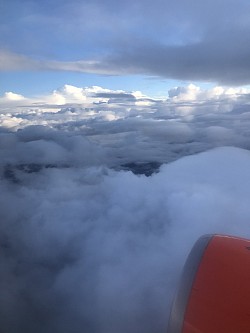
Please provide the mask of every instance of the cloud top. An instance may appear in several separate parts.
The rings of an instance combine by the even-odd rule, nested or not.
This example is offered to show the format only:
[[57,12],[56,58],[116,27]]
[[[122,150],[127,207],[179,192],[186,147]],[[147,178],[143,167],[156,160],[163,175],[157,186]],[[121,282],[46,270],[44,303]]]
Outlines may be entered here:
[[[221,148],[216,150],[183,159],[162,167],[159,173],[150,177],[137,176],[130,172],[117,172],[93,166],[83,168],[75,167],[75,162],[69,157],[70,167],[44,167],[38,170],[27,165],[14,164],[1,182],[1,191],[6,194],[1,197],[1,284],[3,292],[0,299],[1,317],[1,326],[5,331],[18,332],[80,332],[84,330],[94,332],[165,332],[169,308],[184,260],[193,243],[201,234],[219,232],[249,237],[249,188],[248,184],[250,165],[249,151],[233,148]],[[16,137],[16,142],[21,141],[16,150],[23,156],[34,155],[40,145],[49,158],[66,156],[66,151],[60,150],[57,144],[33,139],[31,130],[27,130]],[[5,140],[12,152],[13,139],[9,134]],[[61,144],[65,138],[53,137]],[[92,152],[85,150],[85,159]],[[51,135],[48,131],[46,135],[48,141]],[[33,144],[36,150],[31,150]]]
[[1,249],[0,282],[2,293],[0,299],[0,326],[5,332],[76,333],[84,331],[96,333],[108,332],[113,333],[162,332],[166,331],[169,309],[184,261],[194,241],[204,233],[225,233],[249,238],[249,181],[250,177],[249,132],[249,89],[217,87],[206,90],[194,85],[174,87],[167,92],[165,98],[155,99],[136,91],[112,90],[97,86],[83,87],[65,85],[45,96],[29,97],[10,92],[5,93],[0,99],[0,190],[4,195],[0,196],[0,245]]

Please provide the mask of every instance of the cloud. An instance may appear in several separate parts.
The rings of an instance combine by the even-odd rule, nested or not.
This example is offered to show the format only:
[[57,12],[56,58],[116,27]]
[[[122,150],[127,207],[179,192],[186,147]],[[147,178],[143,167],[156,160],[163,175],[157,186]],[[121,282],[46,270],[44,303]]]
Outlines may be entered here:
[[53,8],[46,2],[40,5],[37,1],[21,2],[17,0],[15,3],[19,16],[11,10],[11,5],[7,4],[3,7],[3,22],[1,26],[1,44],[3,48],[0,55],[1,70],[69,71],[105,75],[120,75],[137,74],[192,81],[207,81],[225,85],[241,85],[249,83],[249,54],[248,39],[250,27],[246,13],[249,11],[249,4],[244,0],[238,1],[236,6],[234,1],[211,1],[207,3],[183,4],[175,3],[171,0],[163,2],[158,0],[154,4],[149,1],[137,2],[116,3],[112,1],[94,1],[90,3],[75,1],[69,3],[62,1]]
[[3,71],[14,70],[20,70],[41,69],[41,66],[39,62],[32,59],[32,58],[25,56],[12,52],[4,50],[0,50],[0,61],[1,65],[0,69]]
[[4,50],[0,50],[0,70],[3,71],[29,70],[38,71],[68,71],[73,72],[94,73],[112,75],[120,74],[118,71],[108,67],[101,63],[100,60],[93,60],[71,61],[66,61],[44,60],[40,60],[33,58],[29,56],[23,55],[9,51]]
[[184,261],[195,240],[204,233],[225,233],[249,238],[249,216],[250,142],[249,89],[217,87],[206,90],[194,85],[171,88],[163,99],[153,99],[139,92],[106,89],[98,86],[80,87],[66,85],[45,96],[29,97],[9,92],[0,97],[0,191],[4,194],[0,198],[0,245],[1,249],[0,282],[2,292],[0,298],[0,326],[5,332],[76,333],[84,331],[96,333],[107,332],[113,333],[162,332],[166,331],[169,309]]
[[117,76],[130,75],[145,75],[153,77],[161,77],[181,80],[215,82],[221,85],[238,86],[249,84],[249,61],[249,53],[243,43],[243,50],[228,49],[225,56],[224,49],[221,49],[224,41],[218,41],[211,45],[201,42],[190,45],[172,46],[168,46],[152,43],[152,45],[142,44],[133,45],[106,55],[98,58],[68,61],[54,60],[38,60],[29,56],[25,56],[17,53],[1,51],[0,56],[1,63],[0,70],[5,71],[27,70],[40,71],[53,71],[76,72],[103,75],[113,75]]
[[110,104],[109,107],[111,109],[115,107],[119,104],[123,105],[128,104],[140,106],[146,106],[154,101],[147,96],[138,91],[127,92],[123,90],[112,90],[103,88],[98,86],[86,87],[82,88],[66,84],[62,87],[54,90],[48,95],[37,96],[30,98],[11,92],[6,92],[0,99],[0,107],[2,112],[6,111],[11,112],[15,111],[15,107],[19,107],[19,112],[21,109],[29,111],[41,109],[41,112],[46,112],[46,110],[50,112],[56,112],[60,110],[61,106],[69,106],[79,107],[83,106],[87,107],[91,107],[94,113],[94,109],[98,110],[98,104]]
[[[121,90],[111,90],[96,86],[90,87],[75,87],[71,85],[65,85],[48,95],[29,98],[24,96],[18,97],[13,92],[0,98],[0,124],[5,128],[16,130],[32,125],[46,126],[52,129],[72,132],[76,135],[84,136],[104,149],[108,149],[110,158],[109,167],[129,163],[135,160],[143,162],[168,162],[180,157],[223,145],[232,145],[243,148],[249,148],[248,137],[249,133],[248,129],[249,121],[248,111],[249,99],[249,90],[245,88],[230,88],[216,87],[206,90],[194,85],[171,88],[164,99],[153,99],[138,92],[128,92]],[[13,99],[5,98],[8,96]]]
[[[96,332],[165,332],[169,308],[184,260],[194,241],[203,233],[221,232],[250,237],[248,225],[250,212],[248,203],[250,159],[249,152],[234,148],[221,148],[199,155],[185,158],[162,167],[159,173],[148,178],[121,171],[117,172],[97,166],[79,167],[68,155],[68,167],[44,165],[39,169],[33,164],[21,164],[18,155],[14,155],[12,167],[2,173],[1,191],[6,194],[1,197],[1,284],[3,292],[0,301],[1,315],[0,322],[3,330],[14,332],[81,332],[85,330]],[[55,143],[66,144],[68,139],[65,135],[49,131],[29,128],[16,134],[6,134],[1,151],[7,146],[10,152],[17,143],[20,156],[34,160],[36,150],[23,150],[24,145],[44,146],[45,155],[39,155],[46,163],[57,156],[67,156]],[[93,147],[88,152],[85,148],[85,158],[89,161],[89,154],[93,154]],[[37,139],[42,135],[47,138],[47,144]],[[54,135],[54,143],[49,143]]]
[[225,42],[222,37],[218,40],[208,41],[204,40],[190,44],[178,45],[164,45],[164,43],[156,43],[152,41],[149,43],[135,43],[135,45],[129,46],[111,55],[104,60],[107,65],[123,73],[127,70],[128,73],[139,74],[137,73],[155,76],[183,80],[214,82],[225,85],[241,85],[249,83],[249,74],[248,67],[249,51],[245,42],[240,35],[238,38],[242,40],[239,47],[236,43],[230,45],[227,36]]
[[6,92],[3,98],[7,100],[5,101],[21,101],[25,99],[25,97],[19,94],[14,93],[10,92]]

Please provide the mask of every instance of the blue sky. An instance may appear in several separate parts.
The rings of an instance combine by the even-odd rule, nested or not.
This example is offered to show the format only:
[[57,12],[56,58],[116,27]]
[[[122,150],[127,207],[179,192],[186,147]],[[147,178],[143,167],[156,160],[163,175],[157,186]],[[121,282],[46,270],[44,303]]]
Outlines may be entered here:
[[139,90],[150,96],[161,97],[166,96],[168,90],[175,86],[186,84],[186,81],[181,82],[176,80],[138,75],[116,76],[110,76],[80,73],[74,72],[66,72],[62,71],[58,72],[52,71],[9,71],[7,72],[2,72],[0,82],[0,94],[10,91],[31,97],[41,94],[47,94],[55,89],[68,84],[80,87],[91,86],[98,85],[113,90],[117,90],[122,89],[128,91],[135,91]]
[[250,31],[249,9],[250,3],[245,0],[178,1],[168,0],[133,0],[124,2],[109,0],[95,0],[91,1],[81,0],[65,1],[12,0],[0,2],[0,19],[0,68],[1,72],[0,92],[13,91],[29,95],[50,91],[66,84],[81,86],[101,85],[110,89],[141,90],[145,93],[157,96],[168,90],[170,86],[175,86],[197,82],[211,86],[215,85],[238,86],[249,84],[250,52],[248,40]]

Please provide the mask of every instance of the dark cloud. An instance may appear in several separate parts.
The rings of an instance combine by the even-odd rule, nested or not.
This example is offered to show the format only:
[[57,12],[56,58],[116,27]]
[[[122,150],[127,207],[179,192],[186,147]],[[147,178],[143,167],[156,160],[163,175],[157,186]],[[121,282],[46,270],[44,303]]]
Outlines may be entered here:
[[229,32],[227,36],[220,36],[215,37],[211,40],[204,40],[186,45],[168,46],[151,41],[147,44],[128,46],[127,48],[105,60],[113,70],[115,69],[119,72],[123,73],[127,70],[131,73],[136,73],[161,76],[177,79],[217,82],[226,85],[241,85],[249,83],[249,66],[250,50],[248,46],[246,34],[240,31],[234,35]]
[[3,21],[1,27],[1,43],[2,47],[14,53],[3,59],[9,69],[65,70],[106,74],[141,74],[186,80],[196,80],[217,82],[225,84],[241,85],[249,83],[249,48],[248,38],[250,31],[250,26],[248,18],[249,3],[244,0],[198,2],[194,1],[184,2],[158,0],[153,3],[149,1],[131,1],[124,3],[109,1],[75,1],[70,3],[63,1],[54,4],[53,8],[46,2],[28,1],[12,1],[3,5]]
[[125,93],[97,93],[92,97],[101,98],[115,99],[120,100],[120,99],[125,100],[123,99],[131,100],[135,101],[135,96],[133,94]]

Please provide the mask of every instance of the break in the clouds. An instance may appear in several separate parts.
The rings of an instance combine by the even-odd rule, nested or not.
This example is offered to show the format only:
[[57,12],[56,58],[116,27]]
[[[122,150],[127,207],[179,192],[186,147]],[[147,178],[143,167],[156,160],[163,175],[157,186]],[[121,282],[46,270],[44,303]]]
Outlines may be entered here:
[[48,94],[32,97],[9,91],[0,97],[0,285],[0,325],[2,333],[84,333],[162,333],[166,331],[170,307],[184,261],[196,239],[204,233],[225,233],[249,238],[250,144],[249,89],[216,87],[206,90],[194,85],[173,87],[163,99],[153,99],[137,91],[111,90],[97,86],[83,87],[65,85]]
[[1,4],[1,11],[0,40],[2,48],[1,55],[1,70],[23,70],[72,71],[89,73],[118,75],[137,74],[192,81],[196,80],[215,82],[222,84],[240,85],[249,84],[249,67],[250,52],[248,39],[250,27],[248,14],[250,7],[248,0],[185,1],[179,2],[170,0],[166,1],[128,1],[124,2],[108,1],[59,1],[49,2],[12,0]]

